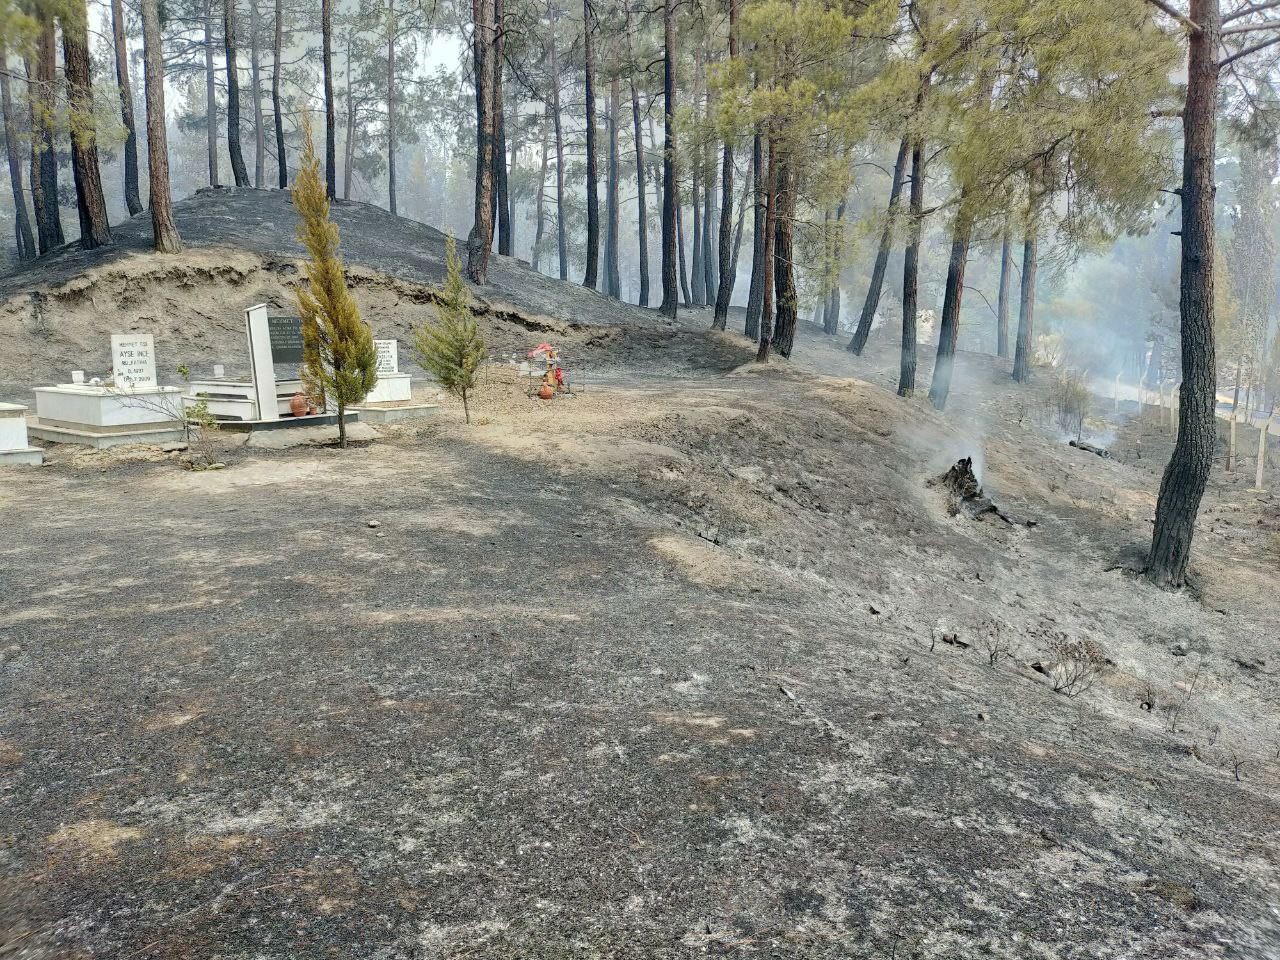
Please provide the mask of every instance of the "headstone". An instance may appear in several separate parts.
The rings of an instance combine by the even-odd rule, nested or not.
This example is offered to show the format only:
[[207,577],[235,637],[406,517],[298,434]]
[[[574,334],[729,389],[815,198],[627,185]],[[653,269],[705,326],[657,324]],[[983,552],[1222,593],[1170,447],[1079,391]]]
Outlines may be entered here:
[[378,375],[398,373],[398,340],[393,339],[389,340],[374,340],[377,353],[377,371]]
[[225,379],[225,368],[223,364],[215,364],[213,367],[213,375],[214,379]]
[[302,318],[282,316],[271,316],[267,318],[271,354],[273,363],[283,365],[300,365],[303,360]]
[[71,380],[73,384],[80,385],[85,384],[85,375],[83,370],[75,370],[71,372]]
[[157,386],[153,336],[149,334],[136,334],[112,334],[111,339],[113,375],[117,387],[136,388],[151,388]]

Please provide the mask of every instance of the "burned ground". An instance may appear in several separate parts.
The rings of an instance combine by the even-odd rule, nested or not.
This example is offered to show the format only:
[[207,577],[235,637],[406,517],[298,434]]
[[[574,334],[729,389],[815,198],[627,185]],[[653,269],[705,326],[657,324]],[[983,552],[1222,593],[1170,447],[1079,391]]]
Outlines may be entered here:
[[[1246,560],[1207,559],[1205,599],[1163,594],[1109,566],[1140,548],[1152,493],[1146,476],[1017,427],[977,440],[960,425],[857,381],[748,370],[610,386],[543,407],[497,375],[477,403],[482,422],[469,430],[447,418],[399,429],[358,451],[232,452],[222,472],[83,456],[5,478],[4,825],[11,875],[32,892],[22,922],[52,931],[71,955],[489,957],[768,955],[795,957],[1258,957],[1276,952],[1276,603],[1256,601],[1276,573],[1251,539],[1237,544]],[[966,443],[982,449],[988,494],[1037,525],[1015,529],[950,517],[925,479]],[[1057,631],[1100,644],[1110,662],[1093,691],[1069,698],[1033,669]],[[981,638],[998,628],[1015,654],[991,667]],[[1172,725],[1193,669],[1197,688]]]
[[[1280,706],[1277,702],[1280,501],[1214,475],[1196,545],[1196,592],[1164,594],[1133,574],[1150,534],[1160,427],[1127,417],[1090,423],[1118,452],[1109,460],[1069,447],[1043,415],[1043,389],[1013,386],[1001,361],[962,354],[948,413],[892,396],[892,347],[853,359],[838,342],[802,328],[794,361],[756,369],[741,337],[667,328],[623,310],[616,325],[494,307],[482,319],[494,340],[513,349],[543,335],[569,344],[588,374],[586,393],[542,404],[495,365],[463,426],[455,404],[354,449],[252,450],[223,441],[226,469],[191,473],[157,450],[96,454],[53,449],[45,469],[0,472],[0,956],[501,958],[751,956],[823,958],[1252,958],[1280,956]],[[79,277],[48,272],[50,346],[0,373],[23,383],[37,365],[61,371],[130,315],[200,363],[231,362],[242,308],[263,292],[286,297],[292,260],[265,247],[235,259],[213,248],[172,261],[117,251]],[[368,316],[400,335],[429,305],[429,273],[392,280],[371,264],[353,273]],[[971,455],[987,494],[1013,522],[953,516],[930,479]],[[1072,644],[1099,652],[1091,689],[1054,692],[1055,657]],[[37,345],[20,303],[0,318]]]

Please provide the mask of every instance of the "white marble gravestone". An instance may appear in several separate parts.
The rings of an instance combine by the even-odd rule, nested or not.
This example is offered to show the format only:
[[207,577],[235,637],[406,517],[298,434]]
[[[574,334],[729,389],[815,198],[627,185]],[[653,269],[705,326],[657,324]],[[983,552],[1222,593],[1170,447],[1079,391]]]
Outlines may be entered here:
[[31,465],[40,466],[43,462],[43,450],[29,445],[26,418],[27,406],[11,403],[0,403],[0,465]]
[[38,438],[54,442],[79,444],[101,449],[125,443],[160,442],[182,439],[185,435],[180,388],[157,384],[153,335],[131,333],[111,335],[113,377],[110,383],[76,381],[73,373],[73,383],[34,388],[36,416],[29,425],[29,432]]
[[408,403],[412,398],[410,374],[398,372],[398,340],[373,340],[377,353],[377,383],[360,406]]
[[[245,310],[245,328],[249,351],[251,375],[249,381],[229,380],[222,377],[223,365],[216,365],[214,377],[207,380],[192,380],[185,403],[189,406],[204,398],[209,412],[219,420],[272,424],[289,415],[291,397],[303,389],[298,373],[301,363],[301,321],[297,317],[269,316],[267,304],[259,304]],[[291,375],[277,380],[277,366],[289,369]]]

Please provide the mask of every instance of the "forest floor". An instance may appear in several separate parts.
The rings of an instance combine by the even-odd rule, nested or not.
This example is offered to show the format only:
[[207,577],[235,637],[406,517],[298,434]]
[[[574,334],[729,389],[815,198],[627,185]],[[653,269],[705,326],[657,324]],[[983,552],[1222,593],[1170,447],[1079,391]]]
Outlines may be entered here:
[[[948,412],[892,395],[896,358],[887,342],[854,359],[837,340],[802,329],[793,360],[756,368],[741,336],[651,328],[611,330],[582,358],[585,392],[547,402],[529,398],[508,367],[492,367],[465,426],[456,403],[350,449],[255,450],[219,440],[226,469],[192,473],[152,448],[102,454],[55,448],[45,469],[0,472],[0,956],[131,958],[437,957],[1280,958],[1280,600],[1280,499],[1215,474],[1196,542],[1196,590],[1165,594],[1137,578],[1168,434],[1150,417],[1090,421],[1118,454],[1107,460],[1068,446],[1049,414],[1043,381],[1014,389],[1001,360],[962,355]],[[1012,522],[954,514],[931,480],[962,455],[974,457],[987,493]],[[1100,667],[1088,690],[1055,692],[1049,675],[1086,641]]]

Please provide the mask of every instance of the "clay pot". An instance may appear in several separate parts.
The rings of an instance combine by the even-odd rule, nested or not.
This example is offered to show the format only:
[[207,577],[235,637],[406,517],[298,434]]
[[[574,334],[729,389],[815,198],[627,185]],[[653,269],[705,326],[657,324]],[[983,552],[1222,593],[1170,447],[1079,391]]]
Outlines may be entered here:
[[538,397],[544,400],[549,400],[553,398],[555,394],[555,389],[546,383],[543,383],[538,392]]
[[306,415],[310,408],[309,400],[301,393],[296,393],[290,400],[290,411],[294,417],[300,417]]

